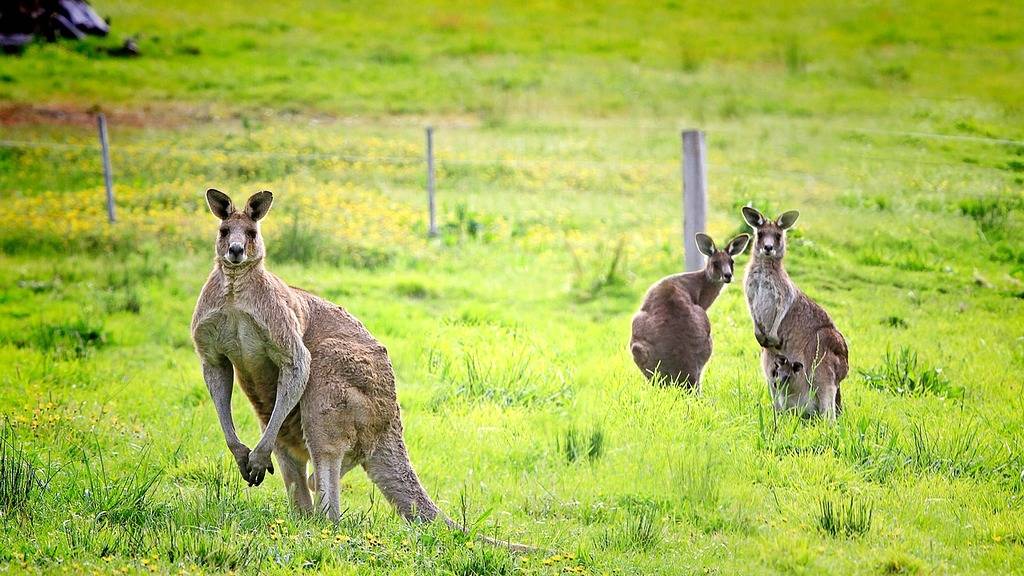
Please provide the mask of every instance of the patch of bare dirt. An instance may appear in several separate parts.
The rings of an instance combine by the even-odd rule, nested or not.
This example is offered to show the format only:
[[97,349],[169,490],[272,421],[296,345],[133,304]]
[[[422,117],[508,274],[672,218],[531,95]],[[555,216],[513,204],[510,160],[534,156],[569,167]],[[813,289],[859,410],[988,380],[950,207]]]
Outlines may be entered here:
[[60,125],[91,126],[96,124],[96,115],[101,111],[105,113],[109,121],[118,125],[137,127],[171,128],[196,123],[207,122],[217,119],[207,110],[196,108],[181,108],[101,109],[95,106],[88,107],[70,104],[51,104],[41,105],[18,103],[16,104],[0,104],[0,125],[8,126],[21,125]]

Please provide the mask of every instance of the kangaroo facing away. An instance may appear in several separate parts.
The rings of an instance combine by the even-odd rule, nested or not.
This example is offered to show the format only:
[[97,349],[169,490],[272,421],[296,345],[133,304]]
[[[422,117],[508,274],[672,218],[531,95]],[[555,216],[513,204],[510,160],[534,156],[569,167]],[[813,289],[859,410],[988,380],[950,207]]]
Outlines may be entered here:
[[[228,447],[249,486],[259,485],[267,472],[275,472],[270,456],[274,452],[293,508],[304,514],[314,510],[306,475],[307,463],[312,459],[318,511],[335,521],[340,518],[339,487],[341,475],[360,464],[371,479],[404,519],[430,522],[439,517],[456,530],[465,530],[441,513],[420,483],[407,455],[392,367],[385,347],[372,337],[362,323],[341,308],[308,292],[289,286],[264,268],[265,250],[259,223],[272,206],[272,193],[263,190],[249,198],[243,210],[236,210],[229,196],[211,188],[206,194],[210,210],[221,220],[215,247],[215,265],[201,292],[191,324],[192,336]],[[254,408],[263,430],[259,441],[251,451],[237,436],[230,409],[233,382],[235,376]],[[515,550],[531,550],[523,545],[507,544]]]
[[700,391],[702,371],[712,352],[710,323],[706,312],[718,296],[724,284],[731,282],[733,274],[733,257],[743,252],[750,239],[746,233],[732,239],[724,250],[718,250],[710,237],[704,234],[696,234],[697,249],[709,258],[703,270],[672,275],[657,282],[649,289],[639,312],[633,317],[630,347],[635,363],[647,378],[662,377],[675,384]]
[[742,211],[745,220],[755,231],[755,244],[746,271],[745,286],[746,296],[754,327],[755,337],[762,348],[762,367],[769,386],[773,386],[772,371],[776,369],[778,356],[805,369],[790,382],[785,397],[772,400],[777,410],[793,409],[804,415],[821,415],[834,420],[841,410],[839,386],[848,373],[848,350],[845,340],[826,311],[797,288],[782,265],[786,249],[786,230],[792,227],[800,214],[796,211],[787,211],[772,222],[754,208],[744,207]]

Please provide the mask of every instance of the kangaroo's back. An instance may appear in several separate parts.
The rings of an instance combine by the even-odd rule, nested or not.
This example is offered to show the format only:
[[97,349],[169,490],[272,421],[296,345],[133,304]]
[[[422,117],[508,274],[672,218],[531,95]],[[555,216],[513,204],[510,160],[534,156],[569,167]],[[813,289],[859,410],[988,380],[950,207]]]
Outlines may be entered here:
[[379,344],[362,322],[342,307],[304,289],[292,286],[287,287],[309,312],[303,338],[308,344],[315,343],[325,339],[339,339],[349,342],[354,346],[373,346]]
[[700,375],[711,354],[712,346],[710,332],[710,323],[705,308],[700,305],[700,282],[703,272],[672,275],[663,279],[649,289],[641,308],[633,318],[630,350],[635,363],[645,376],[650,378],[657,374],[663,375],[671,381],[693,387],[699,387]]

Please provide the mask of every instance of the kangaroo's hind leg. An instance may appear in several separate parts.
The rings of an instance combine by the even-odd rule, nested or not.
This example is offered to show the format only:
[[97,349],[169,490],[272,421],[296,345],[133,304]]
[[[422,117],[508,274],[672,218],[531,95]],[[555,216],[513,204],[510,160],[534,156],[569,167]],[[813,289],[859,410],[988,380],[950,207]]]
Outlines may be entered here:
[[309,490],[306,483],[305,472],[309,456],[302,450],[287,446],[278,445],[274,452],[276,456],[290,501],[294,509],[302,514],[312,513],[313,509]]
[[[356,435],[350,418],[345,418],[343,411],[327,409],[315,413],[311,410],[304,410],[304,414],[308,413],[316,416],[303,419],[307,446],[315,468],[312,478],[315,483],[316,510],[336,522],[340,519],[340,478],[356,464],[352,450]],[[313,404],[325,405],[322,401]]]
[[314,477],[318,499],[318,510],[334,521],[340,520],[340,478],[353,467],[360,464],[373,450],[384,423],[380,422],[381,403],[371,401],[364,390],[372,390],[377,358],[363,349],[341,340],[328,339],[313,348],[309,382],[301,402],[304,436],[315,467]]
[[319,454],[314,456],[315,475],[317,498],[317,510],[334,522],[339,521],[341,516],[340,501],[340,482],[342,477],[355,466],[355,462],[333,454]]
[[825,361],[816,368],[814,375],[814,387],[817,415],[833,421],[837,418],[839,411],[839,389],[835,373],[827,356]]

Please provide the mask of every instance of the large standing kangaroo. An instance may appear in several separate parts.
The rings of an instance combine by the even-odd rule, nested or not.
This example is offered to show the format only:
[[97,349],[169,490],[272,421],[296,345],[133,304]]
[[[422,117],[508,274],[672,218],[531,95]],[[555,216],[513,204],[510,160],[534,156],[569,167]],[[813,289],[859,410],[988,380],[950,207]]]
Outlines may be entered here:
[[[289,286],[264,268],[265,250],[258,223],[271,208],[272,194],[266,191],[251,196],[242,211],[237,211],[228,196],[212,188],[206,193],[210,209],[221,221],[215,248],[215,265],[200,295],[192,321],[192,336],[226,441],[243,477],[252,486],[261,484],[266,472],[274,473],[270,452],[275,454],[293,507],[305,513],[314,511],[306,477],[307,462],[312,459],[319,510],[336,522],[340,517],[339,486],[341,476],[359,464],[391,503],[405,519],[431,521],[439,517],[455,529],[464,530],[441,513],[420,483],[407,454],[392,368],[386,350],[358,320],[341,308],[310,293]],[[252,404],[263,428],[263,435],[252,451],[238,439],[231,414],[233,375]],[[530,549],[518,544],[511,548]]]
[[[772,222],[753,208],[745,206],[742,210],[744,219],[755,230],[755,242],[751,258],[746,270],[745,289],[757,341],[762,347],[762,369],[768,381],[776,409],[794,409],[804,415],[822,415],[833,420],[841,411],[840,383],[848,374],[848,350],[845,340],[826,311],[806,295],[792,282],[783,265],[786,248],[786,230],[793,226],[800,214],[796,211],[785,212]],[[802,373],[794,377],[787,387],[776,388],[771,375],[779,355],[805,368]]]

